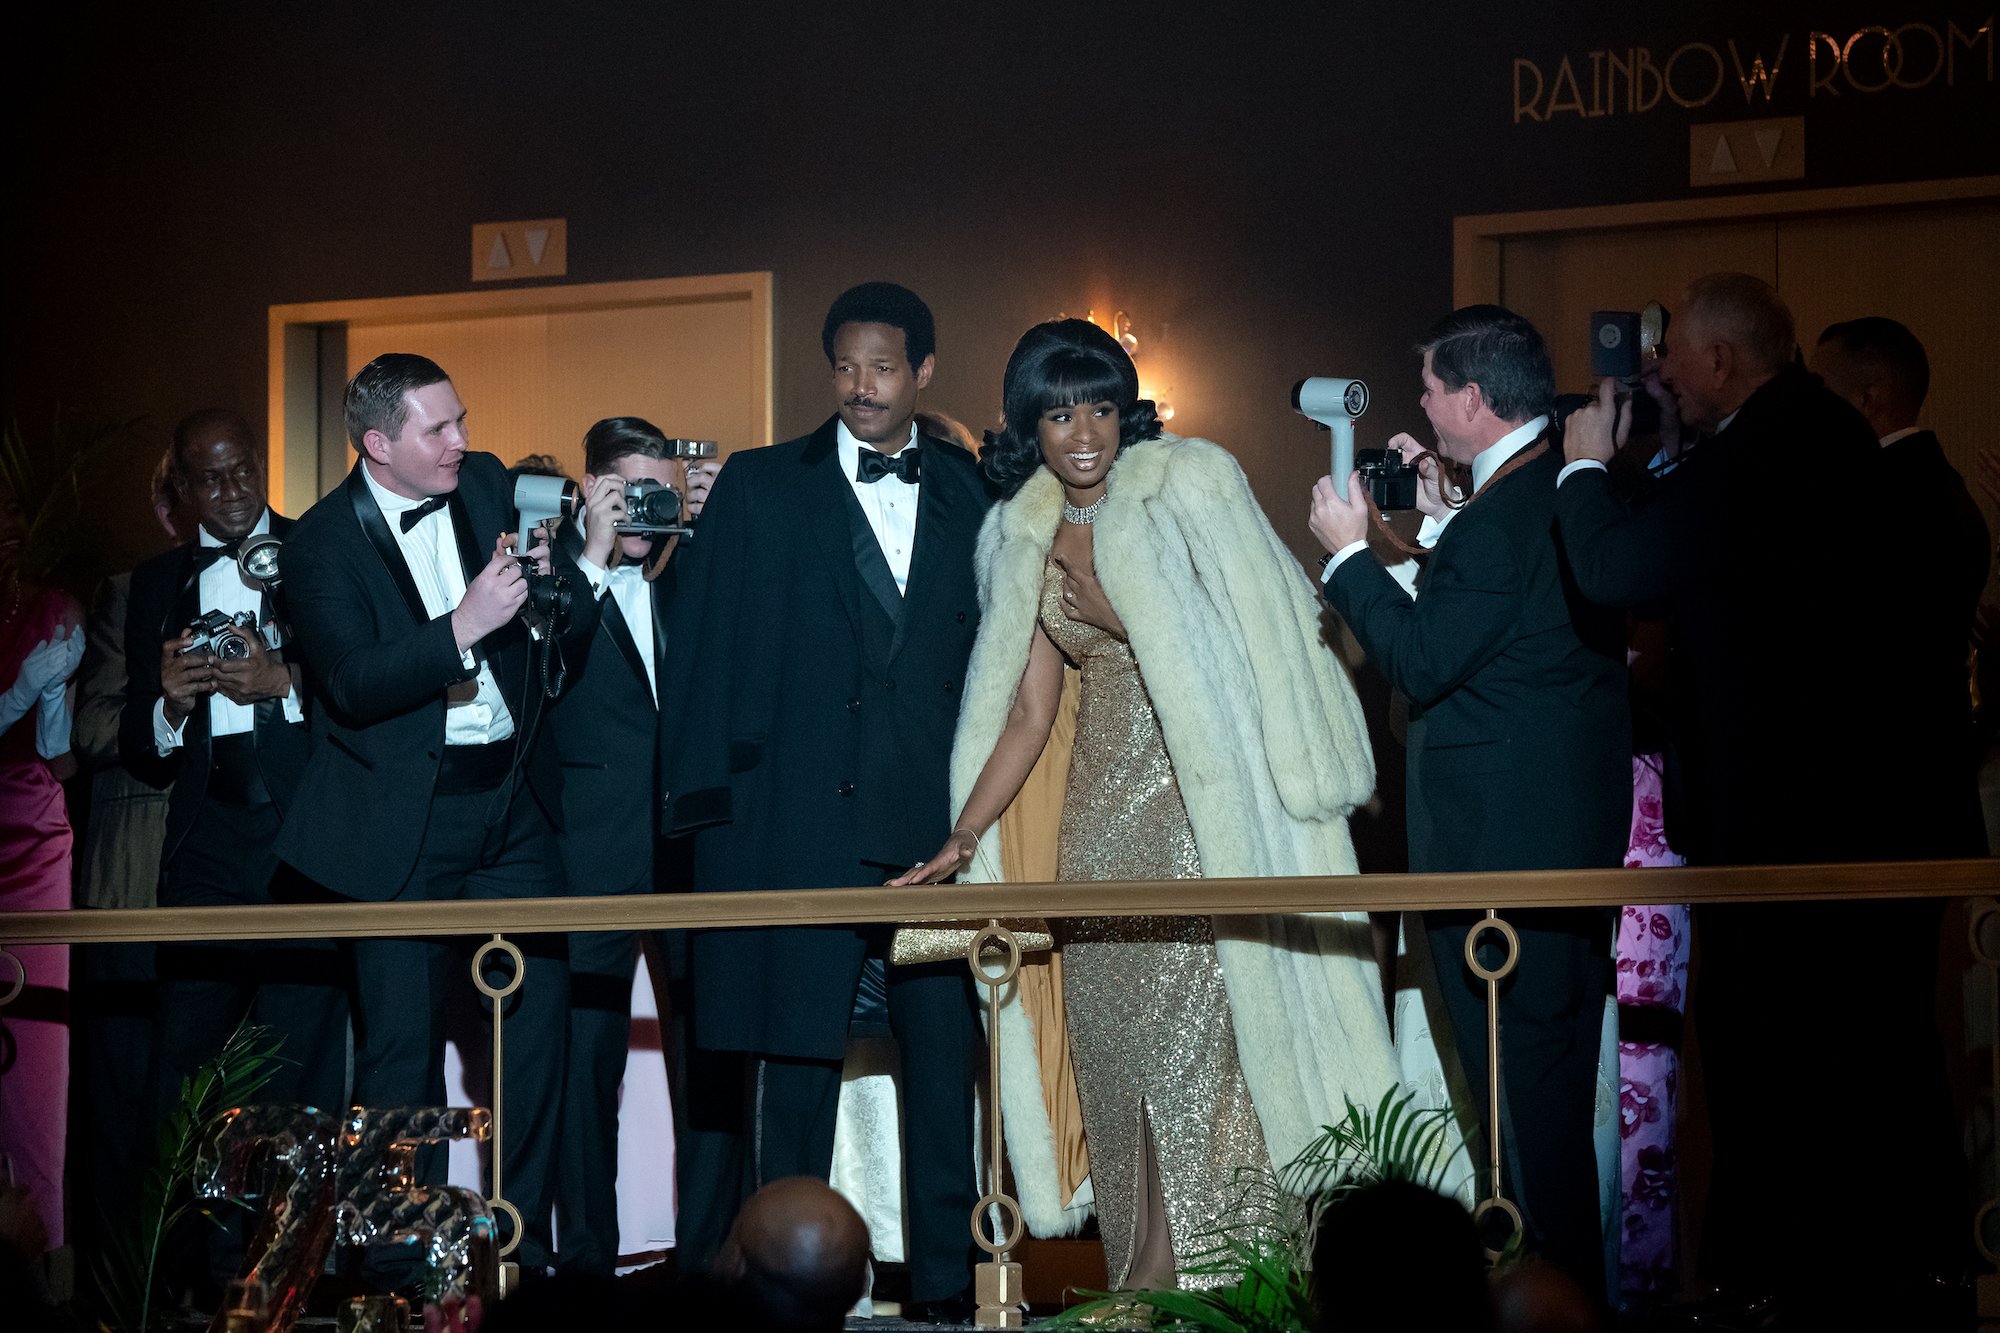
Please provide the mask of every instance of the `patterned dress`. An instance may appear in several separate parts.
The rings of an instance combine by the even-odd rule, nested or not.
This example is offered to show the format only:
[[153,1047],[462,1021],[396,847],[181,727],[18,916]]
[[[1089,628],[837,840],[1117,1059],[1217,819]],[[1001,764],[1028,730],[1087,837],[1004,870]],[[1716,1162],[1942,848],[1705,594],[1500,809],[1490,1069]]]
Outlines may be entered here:
[[[1239,1063],[1233,1021],[1208,916],[1075,918],[1057,926],[1064,959],[1063,988],[1099,1222],[1112,1287],[1126,1285],[1141,1211],[1139,1184],[1149,1130],[1177,1269],[1183,1286],[1218,1285],[1228,1274],[1186,1276],[1186,1267],[1213,1244],[1213,1232],[1236,1217],[1242,1189],[1239,1170],[1270,1171],[1269,1156]],[[1156,716],[1130,647],[1095,627],[1071,620],[1061,608],[1062,573],[1052,562],[1045,567],[1040,621],[1050,638],[1081,671],[1081,696],[1058,845],[1058,878],[1077,881],[1194,878],[1201,876],[1200,856]]]

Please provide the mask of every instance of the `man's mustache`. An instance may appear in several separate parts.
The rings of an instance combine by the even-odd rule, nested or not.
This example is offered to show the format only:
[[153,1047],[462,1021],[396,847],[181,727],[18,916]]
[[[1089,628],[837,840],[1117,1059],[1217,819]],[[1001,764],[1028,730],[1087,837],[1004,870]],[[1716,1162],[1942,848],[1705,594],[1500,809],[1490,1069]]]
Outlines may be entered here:
[[879,408],[885,405],[877,401],[863,396],[847,399],[844,405],[851,407],[864,408]]

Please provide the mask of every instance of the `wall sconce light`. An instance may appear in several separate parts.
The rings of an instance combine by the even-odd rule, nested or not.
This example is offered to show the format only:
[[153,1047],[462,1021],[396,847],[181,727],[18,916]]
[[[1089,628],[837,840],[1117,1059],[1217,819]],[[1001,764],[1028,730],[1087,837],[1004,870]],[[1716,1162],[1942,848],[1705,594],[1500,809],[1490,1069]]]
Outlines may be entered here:
[[[1082,318],[1093,325],[1107,330],[1135,362],[1140,353],[1141,341],[1136,331],[1136,322],[1128,311],[1121,308],[1115,311],[1108,327],[1097,319],[1094,308],[1088,308]],[[1172,421],[1177,410],[1165,395],[1172,392],[1172,385],[1158,392],[1141,383],[1141,397],[1152,400],[1162,422]],[[1059,311],[1052,317],[1058,321],[1072,318],[1067,312]]]

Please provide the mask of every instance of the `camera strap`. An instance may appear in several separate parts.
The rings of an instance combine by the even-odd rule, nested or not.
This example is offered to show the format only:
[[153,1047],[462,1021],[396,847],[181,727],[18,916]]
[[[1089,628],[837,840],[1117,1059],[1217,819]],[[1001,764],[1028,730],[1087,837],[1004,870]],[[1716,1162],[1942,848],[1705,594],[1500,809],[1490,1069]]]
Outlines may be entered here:
[[[1455,503],[1448,499],[1444,502],[1453,510],[1461,510],[1499,481],[1547,453],[1551,443],[1545,436],[1539,442],[1517,453],[1500,466],[1474,494]],[[1395,549],[1413,558],[1428,558],[1430,550],[1405,541],[1395,532],[1369,495],[1367,501],[1370,516],[1377,528]],[[1432,458],[1442,480],[1444,460],[1432,451],[1425,451],[1410,462],[1418,468],[1425,457]],[[1442,497],[1444,489],[1441,480],[1440,491]]]

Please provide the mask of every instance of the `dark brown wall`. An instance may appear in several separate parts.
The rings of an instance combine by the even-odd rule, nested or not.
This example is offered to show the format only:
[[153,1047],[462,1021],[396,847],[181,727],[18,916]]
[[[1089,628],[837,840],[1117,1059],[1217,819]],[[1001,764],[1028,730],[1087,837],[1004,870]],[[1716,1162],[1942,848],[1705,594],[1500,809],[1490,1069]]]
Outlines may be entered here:
[[136,479],[176,415],[215,402],[265,420],[265,308],[274,303],[463,289],[473,221],[566,216],[573,283],[755,269],[776,273],[779,431],[804,431],[827,411],[816,334],[825,303],[850,281],[891,277],[922,291],[937,311],[942,343],[932,404],[981,425],[994,414],[1004,356],[1024,327],[1059,310],[1129,308],[1144,340],[1142,371],[1173,385],[1179,429],[1214,436],[1240,453],[1282,534],[1304,549],[1303,492],[1324,461],[1320,438],[1287,411],[1288,386],[1305,373],[1364,375],[1378,388],[1370,432],[1416,425],[1409,341],[1450,302],[1450,220],[1460,214],[1686,196],[1688,123],[1752,115],[1732,79],[1708,107],[1512,124],[1512,62],[1644,44],[1661,59],[1689,40],[1773,52],[1782,33],[1790,43],[1772,113],[1809,115],[1808,187],[2000,171],[1999,106],[1982,51],[1959,53],[1957,87],[1806,98],[1805,34],[1875,23],[1980,26],[1988,9],[1955,4],[1662,7],[1601,5],[1308,7],[1247,19],[1220,6],[1191,18],[1164,7],[986,7],[974,18],[947,7],[895,6],[865,14],[750,5],[265,5],[222,5],[139,19],[87,6],[54,14],[55,40],[14,50],[18,241],[9,248],[5,409],[35,433],[55,406],[110,417],[145,416],[146,441],[105,503],[114,559],[142,554],[149,532]]

